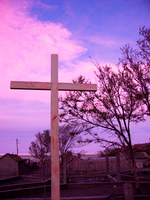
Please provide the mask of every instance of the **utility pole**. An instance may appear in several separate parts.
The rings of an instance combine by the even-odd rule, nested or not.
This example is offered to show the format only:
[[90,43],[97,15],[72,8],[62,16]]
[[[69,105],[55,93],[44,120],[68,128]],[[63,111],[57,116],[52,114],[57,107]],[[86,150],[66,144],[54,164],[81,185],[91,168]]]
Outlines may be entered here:
[[18,139],[16,139],[16,143],[17,155],[17,176],[19,176],[19,167],[18,164],[19,166],[18,159]]
[[16,143],[17,155],[18,157],[18,139],[16,139]]

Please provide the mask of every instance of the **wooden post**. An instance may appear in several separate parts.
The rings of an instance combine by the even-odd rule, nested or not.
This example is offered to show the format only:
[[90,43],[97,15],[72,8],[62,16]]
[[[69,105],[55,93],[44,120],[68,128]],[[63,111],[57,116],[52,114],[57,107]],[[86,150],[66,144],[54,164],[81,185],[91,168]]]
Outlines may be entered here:
[[106,164],[106,175],[109,175],[109,158],[107,153],[105,154]]
[[63,155],[63,183],[66,184],[67,182],[67,156],[65,152]]
[[59,200],[60,198],[60,185],[59,166],[59,140],[58,127],[59,129],[58,120],[58,55],[52,54],[54,55],[51,55],[51,95],[51,187],[52,185],[51,198],[53,200]]
[[97,85],[95,84],[85,84],[87,83],[82,84],[76,83],[77,84],[71,83],[58,83],[58,55],[56,54],[52,54],[51,57],[51,82],[33,82],[15,81],[11,81],[10,89],[14,89],[33,90],[51,90],[51,199],[54,200],[60,200],[60,186],[59,165],[59,136],[58,131],[59,133],[58,114],[58,90],[63,91],[96,91],[97,89]]
[[121,181],[121,175],[120,162],[120,155],[118,151],[116,154],[116,166],[117,180],[120,181]]
[[130,183],[127,183],[123,184],[124,198],[126,200],[134,200],[133,191],[132,184]]
[[16,139],[16,143],[17,155],[17,176],[19,176],[19,167],[18,154],[18,139]]

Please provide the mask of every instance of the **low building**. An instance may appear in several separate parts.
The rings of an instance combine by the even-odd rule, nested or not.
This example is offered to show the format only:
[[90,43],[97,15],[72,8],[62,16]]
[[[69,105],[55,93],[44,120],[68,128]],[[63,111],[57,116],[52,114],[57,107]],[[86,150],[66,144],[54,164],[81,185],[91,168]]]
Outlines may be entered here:
[[[99,157],[98,155],[94,156],[88,154],[86,155],[81,155],[81,157],[77,156],[72,156],[68,163],[68,171],[71,172],[75,171],[82,172],[86,172],[99,171],[103,172],[106,171],[106,161],[105,157]],[[109,163],[110,171],[113,172],[115,171],[116,167],[116,157],[109,157]]]
[[[78,156],[72,156],[69,162],[68,163],[68,171],[71,172],[76,171],[81,172],[86,171],[84,172],[97,171],[106,171],[106,158],[104,157],[99,157],[99,156],[95,154],[95,156],[93,155],[81,155],[80,157]],[[137,152],[135,153],[135,157],[136,165],[137,169],[146,167],[149,163],[148,158],[148,156],[146,152]],[[120,157],[120,168],[122,172],[125,171],[132,170],[132,165],[131,160],[128,155],[127,155],[123,153],[119,153]],[[117,161],[116,156],[110,156],[112,157],[108,157],[108,164],[109,172],[116,172],[117,168]]]
[[[138,169],[146,167],[149,165],[148,154],[145,152],[135,152],[134,157],[135,155],[136,168]],[[132,165],[131,160],[128,155],[126,155],[122,153],[120,153],[121,164],[121,168],[128,169],[132,169]]]
[[0,158],[0,172],[1,174],[14,175],[23,174],[26,168],[26,165],[25,160],[24,160],[19,156],[14,154],[10,154],[8,153],[6,154]]

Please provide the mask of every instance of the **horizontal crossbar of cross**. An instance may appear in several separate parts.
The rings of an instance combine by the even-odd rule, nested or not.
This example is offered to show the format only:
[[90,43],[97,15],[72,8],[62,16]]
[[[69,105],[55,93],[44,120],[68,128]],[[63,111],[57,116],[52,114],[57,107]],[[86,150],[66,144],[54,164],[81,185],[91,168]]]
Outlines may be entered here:
[[[34,90],[51,90],[52,86],[52,83],[50,82],[35,82],[19,81],[11,81],[11,83],[10,88],[13,89],[17,89]],[[68,83],[60,83],[59,81],[58,86],[58,90],[63,91],[80,91],[81,88],[81,91],[96,91],[97,89],[97,85],[95,84],[89,84],[83,83],[85,84],[75,83],[76,84]]]

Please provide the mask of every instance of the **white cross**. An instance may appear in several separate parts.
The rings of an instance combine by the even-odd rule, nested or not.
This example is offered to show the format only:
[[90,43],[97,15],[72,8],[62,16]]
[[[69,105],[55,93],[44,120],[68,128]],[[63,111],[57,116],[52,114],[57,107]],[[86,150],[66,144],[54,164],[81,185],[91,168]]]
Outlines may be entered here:
[[31,82],[15,81],[11,81],[11,85],[10,88],[13,89],[37,90],[51,90],[51,199],[54,200],[60,200],[60,186],[59,167],[59,137],[58,110],[58,90],[63,91],[96,91],[97,89],[97,85],[95,84],[89,84],[83,83],[85,84],[73,83],[58,83],[58,55],[56,54],[52,54],[51,57],[51,82]]

